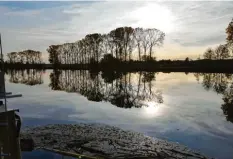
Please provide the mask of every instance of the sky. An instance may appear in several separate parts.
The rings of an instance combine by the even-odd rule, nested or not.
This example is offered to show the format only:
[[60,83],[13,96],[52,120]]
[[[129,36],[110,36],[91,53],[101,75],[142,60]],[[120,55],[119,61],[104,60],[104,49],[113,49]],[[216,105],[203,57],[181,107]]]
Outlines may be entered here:
[[0,1],[0,30],[2,37],[3,50],[4,54],[14,51],[19,51],[27,49],[39,50],[43,53],[43,57],[46,62],[48,55],[46,49],[53,44],[62,44],[68,42],[74,42],[83,38],[86,34],[98,32],[101,33],[107,33],[116,27],[127,26],[149,28],[156,28],[162,30],[166,34],[163,47],[157,49],[155,54],[158,59],[183,59],[187,57],[195,59],[201,55],[209,47],[216,47],[217,45],[225,43],[226,36],[225,29],[233,17],[232,11],[233,9],[233,2],[227,1],[222,2],[218,1],[211,2],[193,1],[186,1],[182,2],[174,1],[96,1],[92,2],[90,1],[82,2],[78,1],[66,2],[67,1],[59,2],[12,2],[14,1],[4,2]]

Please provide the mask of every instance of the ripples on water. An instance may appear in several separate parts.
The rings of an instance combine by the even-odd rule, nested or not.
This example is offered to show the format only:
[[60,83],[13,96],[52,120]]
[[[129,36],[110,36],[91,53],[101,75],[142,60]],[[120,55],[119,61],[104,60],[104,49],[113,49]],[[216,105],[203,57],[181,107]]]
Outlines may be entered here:
[[29,126],[42,125],[56,123],[95,122],[118,126],[124,129],[128,129],[141,132],[152,137],[157,137],[180,143],[192,148],[200,151],[212,157],[223,158],[227,159],[232,157],[233,147],[233,74],[205,73],[165,73],[143,72],[131,73],[123,72],[93,72],[82,70],[51,70],[47,71],[31,70],[9,70],[7,73],[7,91],[18,92],[22,93],[24,97],[19,99],[9,99],[8,103],[10,108],[19,108],[23,120],[24,126]]

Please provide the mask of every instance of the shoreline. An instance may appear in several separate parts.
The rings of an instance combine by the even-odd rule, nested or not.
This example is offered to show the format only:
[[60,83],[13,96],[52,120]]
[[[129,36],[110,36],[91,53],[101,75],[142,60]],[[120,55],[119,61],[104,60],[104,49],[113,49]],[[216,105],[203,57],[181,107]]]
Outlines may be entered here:
[[162,72],[166,73],[175,72],[187,72],[193,73],[191,72],[213,73],[233,73],[232,64],[233,64],[233,60],[215,61],[211,60],[211,61],[206,60],[208,61],[191,61],[188,63],[182,62],[184,61],[166,63],[164,62],[153,62],[149,63],[141,62],[121,62],[117,64],[113,65],[109,64],[108,65],[99,63],[100,64],[56,64],[58,65],[50,64],[5,64],[4,68],[6,71],[9,70],[21,70],[28,69],[45,70],[49,69],[50,70],[88,70],[92,72],[101,72],[99,71],[106,72],[144,72],[142,71],[149,72]]
[[26,128],[21,131],[21,139],[33,139],[36,148],[42,148],[53,149],[86,155],[94,157],[111,158],[154,158],[163,159],[171,157],[174,158],[182,158],[203,159],[207,157],[182,145],[176,143],[170,142],[156,138],[149,137],[137,132],[126,130],[121,129],[116,127],[102,124],[88,124],[82,123],[80,124],[56,124],[36,127]]

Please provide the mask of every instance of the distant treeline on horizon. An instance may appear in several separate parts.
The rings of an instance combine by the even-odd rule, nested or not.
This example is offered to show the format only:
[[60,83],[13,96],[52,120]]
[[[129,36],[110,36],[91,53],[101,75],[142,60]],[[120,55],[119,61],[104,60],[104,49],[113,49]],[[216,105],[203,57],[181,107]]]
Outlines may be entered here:
[[[106,34],[95,33],[86,35],[83,39],[77,41],[72,43],[66,43],[59,45],[51,45],[47,50],[49,54],[48,60],[51,64],[58,65],[67,64],[71,65],[76,64],[90,64],[107,63],[111,65],[113,63],[122,62],[143,61],[147,62],[156,61],[156,57],[154,55],[155,49],[162,46],[165,38],[165,33],[155,28],[150,28],[146,29],[142,28],[134,28],[126,26],[127,27],[119,27],[113,30]],[[226,29],[227,38],[226,36],[226,44],[221,44],[215,49],[208,48],[203,55],[204,59],[214,60],[218,60],[229,59],[233,57],[233,44],[233,18]],[[42,64],[42,53],[38,51],[30,50],[26,50],[19,52],[12,52],[7,54],[7,58],[6,63],[11,64]],[[137,61],[133,58],[131,57],[137,57]],[[185,61],[191,60],[187,57]]]

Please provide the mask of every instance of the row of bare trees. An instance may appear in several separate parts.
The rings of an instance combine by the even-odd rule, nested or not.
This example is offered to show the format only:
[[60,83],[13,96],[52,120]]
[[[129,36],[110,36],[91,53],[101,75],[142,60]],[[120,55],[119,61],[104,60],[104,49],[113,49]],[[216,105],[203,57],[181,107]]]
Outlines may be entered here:
[[218,60],[227,59],[233,57],[233,18],[232,20],[227,27],[226,30],[227,37],[226,38],[226,44],[222,44],[216,47],[215,49],[209,48],[205,51],[203,57],[204,55],[204,59]]
[[107,34],[102,34],[96,33],[87,35],[82,39],[76,42],[72,43],[67,43],[60,45],[51,45],[47,50],[49,54],[49,62],[53,64],[86,64],[94,62],[99,62],[106,55],[110,55],[113,57],[122,61],[129,61],[133,59],[141,60],[146,56],[152,59],[154,55],[155,48],[163,45],[165,34],[161,31],[157,29],[149,29],[126,27],[120,27],[111,31]]
[[228,44],[223,44],[225,45],[219,45],[216,49],[208,48],[204,54],[203,57],[204,55],[204,59],[218,60],[227,59],[230,57],[230,51],[227,45]]
[[23,50],[25,51],[17,52],[11,52],[7,54],[7,59],[8,57],[7,61],[8,63],[12,63],[29,64],[41,64],[42,62],[42,53],[40,51],[28,50]]

